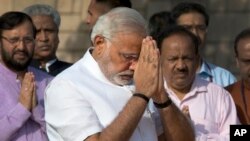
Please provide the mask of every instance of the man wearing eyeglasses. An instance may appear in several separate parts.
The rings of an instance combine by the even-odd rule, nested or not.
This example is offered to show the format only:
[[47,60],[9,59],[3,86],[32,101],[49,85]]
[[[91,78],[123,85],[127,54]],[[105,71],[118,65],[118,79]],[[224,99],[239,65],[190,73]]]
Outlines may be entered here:
[[44,110],[44,98],[43,100],[44,89],[52,77],[41,71],[31,67],[29,67],[33,55],[35,44],[34,38],[36,33],[36,31],[31,18],[26,14],[19,12],[7,12],[0,17],[0,55],[1,53],[0,61],[0,141],[48,141],[47,137],[45,133]]
[[[197,3],[187,2],[182,2],[175,6],[172,11],[171,16],[176,24],[184,27],[190,31],[199,38],[200,42],[199,51],[203,50],[205,46],[205,43],[209,21],[209,16],[203,6]],[[197,68],[197,72],[200,77],[204,79],[217,84],[223,87],[227,86],[235,82],[236,80],[235,76],[232,73],[227,70],[223,68],[207,62],[199,53],[199,62]]]

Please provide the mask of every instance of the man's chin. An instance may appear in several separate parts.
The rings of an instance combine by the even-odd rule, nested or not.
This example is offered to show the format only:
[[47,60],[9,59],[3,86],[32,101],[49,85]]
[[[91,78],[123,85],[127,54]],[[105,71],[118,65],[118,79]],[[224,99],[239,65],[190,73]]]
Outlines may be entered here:
[[120,80],[116,79],[112,82],[115,84],[121,86],[133,84],[131,83],[134,81],[130,80],[124,79],[126,80],[122,79],[118,79]]
[[12,70],[19,71],[23,71],[27,69],[28,65],[29,64],[8,64],[7,66],[10,68],[12,68]]
[[50,52],[47,52],[43,51],[45,52],[41,52],[38,54],[34,55],[34,57],[33,58],[37,60],[43,60],[44,58],[48,58],[52,55],[51,54]]
[[10,63],[8,63],[8,66],[12,68],[17,71],[21,71],[26,70],[29,65],[31,60],[29,59],[27,60],[17,60],[13,61]]

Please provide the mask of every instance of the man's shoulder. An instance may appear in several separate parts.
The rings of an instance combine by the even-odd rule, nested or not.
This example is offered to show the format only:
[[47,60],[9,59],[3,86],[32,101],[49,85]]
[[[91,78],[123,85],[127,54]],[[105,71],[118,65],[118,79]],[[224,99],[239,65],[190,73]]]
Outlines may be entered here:
[[65,61],[59,60],[58,60],[54,63],[61,66],[71,66],[73,64]]
[[228,77],[232,78],[236,80],[235,76],[228,70],[220,66],[210,63],[208,63],[208,64],[211,69],[212,73],[221,77],[225,77],[228,78]]
[[29,71],[33,72],[35,76],[35,79],[39,81],[47,80],[51,81],[54,77],[48,74],[47,73],[40,70],[34,67],[30,66],[29,69]]
[[232,74],[230,71],[225,68],[222,67],[211,63],[208,63],[209,66],[213,71],[218,72],[229,74]]
[[224,88],[231,93],[232,92],[236,90],[240,89],[240,85],[241,81],[240,80],[236,82]]
[[[83,76],[80,77],[82,78],[78,77],[83,74],[86,74],[86,69],[79,69],[81,68],[81,64],[76,62],[75,64],[70,64],[71,67],[69,67],[63,71],[62,71],[55,76],[52,82],[54,83],[58,83],[57,82],[62,80],[65,81],[69,81],[76,82],[82,80],[83,77],[84,79],[85,75]],[[62,63],[68,63],[66,62],[60,61],[56,61]]]
[[206,87],[208,89],[216,89],[219,90],[224,88],[219,85],[215,83],[211,82],[208,81],[203,79],[198,76],[197,78],[196,76],[195,83],[196,87]]
[[66,61],[56,60],[53,64],[52,63],[50,67],[49,65],[49,70],[50,72],[48,73],[54,76],[58,75],[60,73],[71,66],[72,66],[72,63],[64,62]]

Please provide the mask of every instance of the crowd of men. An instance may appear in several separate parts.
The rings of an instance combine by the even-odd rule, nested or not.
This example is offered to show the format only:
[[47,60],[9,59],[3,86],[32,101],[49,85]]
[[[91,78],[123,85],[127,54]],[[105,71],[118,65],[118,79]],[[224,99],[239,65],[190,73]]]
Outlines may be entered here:
[[195,141],[214,140],[229,141],[230,125],[243,124],[250,124],[250,29],[244,29],[235,37],[234,48],[236,62],[240,72],[239,81],[230,71],[206,61],[201,52],[206,46],[206,39],[209,22],[209,16],[204,6],[198,3],[182,2],[173,7],[171,11],[166,11],[153,15],[148,22],[144,18],[139,12],[132,8],[131,0],[91,0],[88,9],[88,15],[85,22],[90,28],[90,34],[92,46],[88,48],[83,57],[75,63],[70,63],[59,60],[56,53],[60,41],[59,34],[61,19],[57,9],[45,4],[37,4],[27,7],[22,11],[10,11],[1,15],[0,22],[0,141],[128,141]]

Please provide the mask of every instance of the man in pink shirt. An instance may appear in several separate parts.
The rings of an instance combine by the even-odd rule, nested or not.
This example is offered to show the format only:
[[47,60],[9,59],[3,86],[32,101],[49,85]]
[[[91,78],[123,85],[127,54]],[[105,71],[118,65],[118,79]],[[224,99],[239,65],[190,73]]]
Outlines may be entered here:
[[221,140],[229,141],[230,124],[238,124],[238,118],[237,118],[235,105],[229,93],[221,87],[213,83],[206,81],[202,79],[198,76],[196,76],[196,67],[198,64],[198,47],[199,43],[197,38],[190,32],[184,28],[179,26],[175,26],[166,30],[161,34],[157,40],[158,47],[160,48],[163,71],[165,82],[165,88],[168,94],[171,99],[187,116],[191,121],[195,129],[196,135],[196,140],[204,141],[205,140]]
[[0,18],[0,51],[1,55],[0,60],[0,126],[0,141],[48,141],[45,130],[44,111],[44,91],[46,86],[52,77],[34,68],[28,67],[33,55],[35,44],[34,38],[36,33],[35,28],[30,17],[24,13],[18,12],[10,12],[3,14]]

